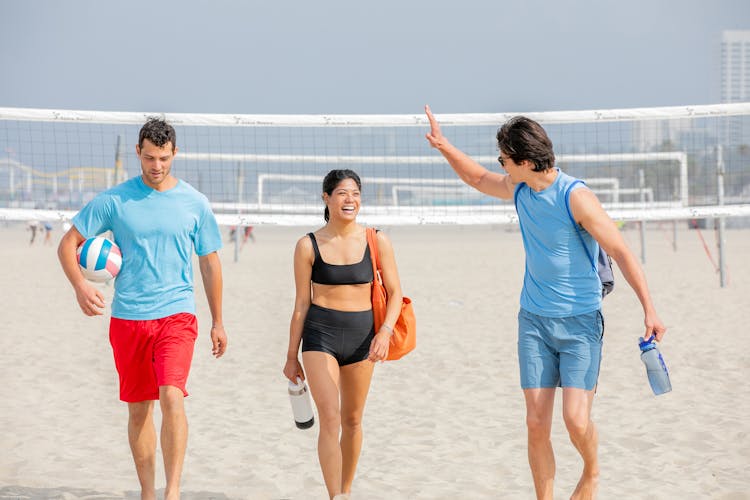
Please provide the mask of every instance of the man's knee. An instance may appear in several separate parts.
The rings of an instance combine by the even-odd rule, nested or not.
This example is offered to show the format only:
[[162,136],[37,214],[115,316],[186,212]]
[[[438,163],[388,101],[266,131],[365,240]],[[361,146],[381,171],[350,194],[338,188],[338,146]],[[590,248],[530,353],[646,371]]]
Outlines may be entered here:
[[551,432],[551,418],[545,415],[535,414],[537,413],[527,412],[526,422],[529,438],[533,440],[548,440]]
[[142,401],[144,402],[128,403],[129,421],[131,425],[137,426],[141,426],[149,421],[152,415],[153,401]]
[[174,386],[160,386],[160,405],[163,414],[171,414],[184,412],[184,396],[182,390]]
[[579,440],[584,438],[589,430],[590,426],[593,425],[588,414],[581,412],[576,413],[564,413],[564,421],[571,440]]

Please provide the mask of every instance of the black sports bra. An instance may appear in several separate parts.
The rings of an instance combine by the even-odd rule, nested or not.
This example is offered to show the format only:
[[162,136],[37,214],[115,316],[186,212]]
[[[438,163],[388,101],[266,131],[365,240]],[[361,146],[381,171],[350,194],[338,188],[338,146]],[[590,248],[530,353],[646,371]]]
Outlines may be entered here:
[[364,255],[360,263],[340,265],[328,264],[322,260],[317,242],[313,233],[307,233],[311,240],[315,254],[315,259],[313,263],[311,279],[313,283],[331,285],[340,285],[363,284],[369,283],[373,281],[373,276],[372,263],[370,255],[369,245],[366,245]]

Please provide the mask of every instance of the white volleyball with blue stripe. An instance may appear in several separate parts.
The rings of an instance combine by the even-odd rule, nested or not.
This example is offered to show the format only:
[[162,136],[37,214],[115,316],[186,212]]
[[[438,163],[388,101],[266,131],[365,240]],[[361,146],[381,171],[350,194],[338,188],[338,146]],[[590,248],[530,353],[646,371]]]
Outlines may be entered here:
[[78,246],[77,253],[78,263],[85,278],[94,282],[106,282],[116,277],[120,270],[122,262],[122,258],[120,248],[112,241],[102,236],[98,236],[87,239]]

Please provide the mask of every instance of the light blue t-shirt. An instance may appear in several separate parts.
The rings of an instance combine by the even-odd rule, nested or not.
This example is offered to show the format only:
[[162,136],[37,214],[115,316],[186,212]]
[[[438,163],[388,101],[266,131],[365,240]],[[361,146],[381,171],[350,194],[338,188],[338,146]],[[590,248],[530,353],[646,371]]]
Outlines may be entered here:
[[[601,308],[601,283],[595,268],[584,249],[566,209],[565,192],[570,184],[576,179],[557,169],[556,180],[548,187],[537,193],[522,182],[515,187],[516,204],[526,256],[524,281],[520,301],[521,307],[534,314],[549,317],[567,317],[591,312]],[[598,244],[584,229],[579,227],[591,255],[598,255]],[[580,184],[572,190],[586,187]]]
[[181,179],[174,188],[163,192],[152,189],[138,176],[99,194],[74,217],[72,222],[80,233],[87,238],[109,231],[113,232],[115,241],[122,251],[122,268],[115,280],[115,294],[112,306],[112,317],[131,320],[146,320],[157,319],[183,312],[195,314],[192,259],[193,248],[198,256],[203,256],[220,249],[222,245],[221,234],[207,198]]

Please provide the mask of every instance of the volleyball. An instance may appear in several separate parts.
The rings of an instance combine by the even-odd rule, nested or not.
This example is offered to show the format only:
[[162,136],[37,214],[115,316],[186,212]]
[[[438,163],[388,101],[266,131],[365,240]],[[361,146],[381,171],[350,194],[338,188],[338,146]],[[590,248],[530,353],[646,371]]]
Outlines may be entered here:
[[85,278],[93,282],[104,282],[115,278],[120,271],[122,260],[121,252],[117,244],[110,240],[101,236],[85,239],[77,249],[77,257],[80,268]]

